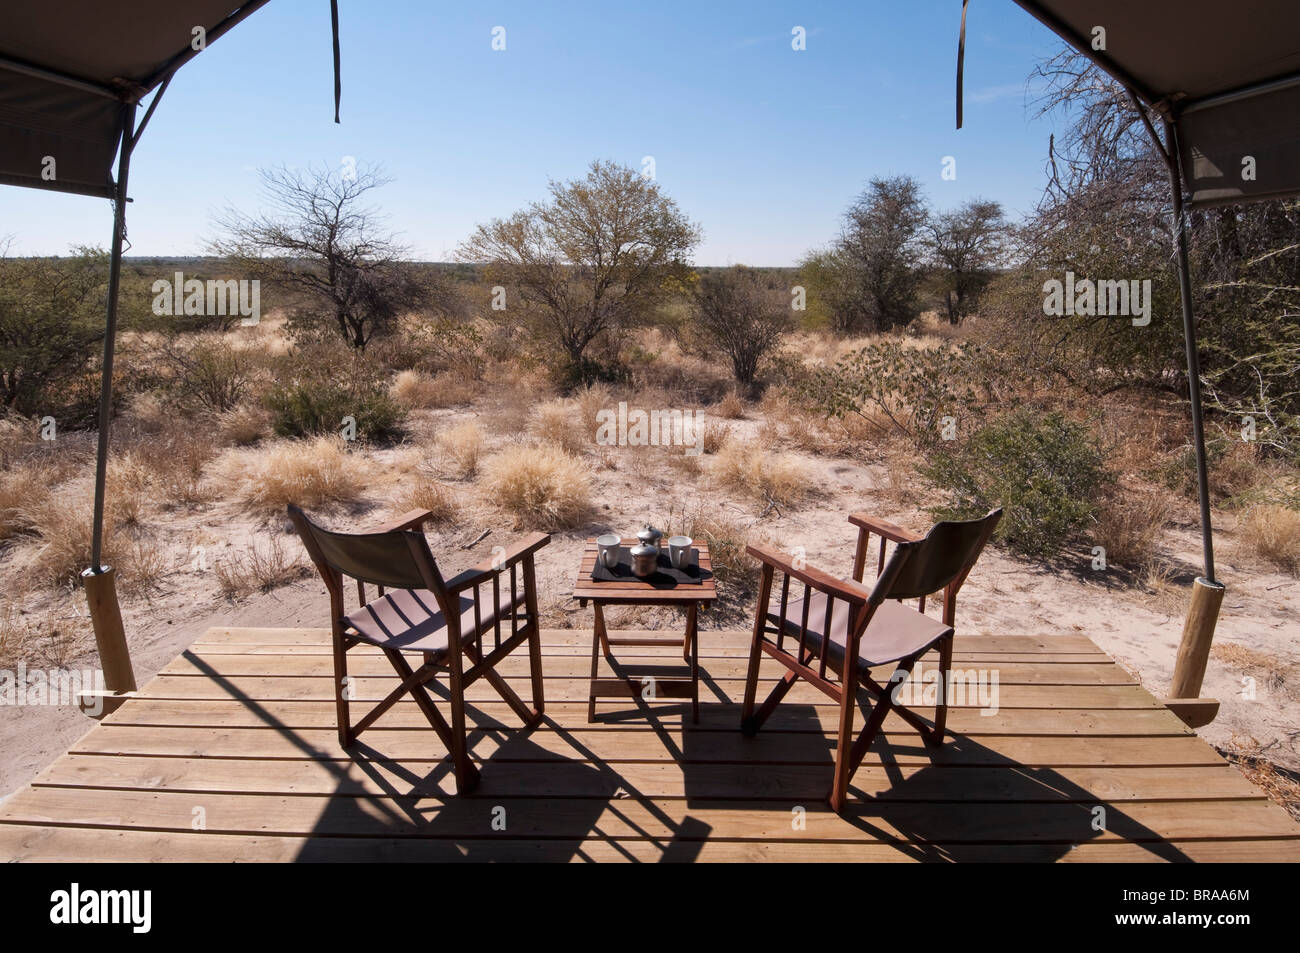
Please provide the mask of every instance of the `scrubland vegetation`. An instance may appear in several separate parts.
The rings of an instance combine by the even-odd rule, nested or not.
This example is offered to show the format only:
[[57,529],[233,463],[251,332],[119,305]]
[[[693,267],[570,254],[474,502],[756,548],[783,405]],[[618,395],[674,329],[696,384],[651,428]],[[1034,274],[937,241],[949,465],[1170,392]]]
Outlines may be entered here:
[[[482,225],[450,265],[411,263],[379,235],[362,201],[380,198],[378,173],[346,186],[325,173],[291,183],[349,211],[356,230],[334,246],[277,256],[272,237],[312,221],[227,215],[210,258],[183,262],[186,273],[264,280],[262,323],[152,314],[150,284],[181,264],[132,260],[125,276],[105,538],[128,608],[182,589],[237,601],[303,577],[306,561],[283,516],[291,501],[347,527],[415,507],[431,509],[439,536],[454,551],[494,526],[549,530],[573,541],[641,519],[708,538],[724,593],[721,622],[751,611],[752,572],[744,541],[786,534],[806,516],[870,509],[915,523],[1006,507],[996,545],[1018,565],[1086,576],[1103,547],[1107,587],[1141,603],[1161,599],[1196,573],[1194,473],[1168,210],[1151,182],[1158,171],[1128,122],[1105,127],[1118,137],[1107,163],[1054,185],[1028,220],[1008,224],[994,202],[934,211],[914,178],[878,179],[848,208],[842,234],[793,268],[704,268],[690,262],[700,230],[657,185],[607,162],[513,217]],[[88,631],[70,591],[89,560],[93,434],[104,268],[102,254],[85,250],[63,259],[0,259],[0,655],[84,651]],[[1300,330],[1300,202],[1198,212],[1192,223],[1216,524],[1237,566],[1300,574]],[[1043,281],[1064,271],[1153,281],[1153,320],[1146,327],[1113,317],[1044,317]],[[697,448],[598,443],[597,417],[619,405],[698,412]],[[842,486],[843,467],[873,468],[869,499]],[[550,589],[547,621],[563,625],[564,579]],[[1104,88],[1074,109],[1118,109]],[[282,196],[290,181],[279,171],[267,183]],[[1084,139],[1063,146],[1091,154]]]

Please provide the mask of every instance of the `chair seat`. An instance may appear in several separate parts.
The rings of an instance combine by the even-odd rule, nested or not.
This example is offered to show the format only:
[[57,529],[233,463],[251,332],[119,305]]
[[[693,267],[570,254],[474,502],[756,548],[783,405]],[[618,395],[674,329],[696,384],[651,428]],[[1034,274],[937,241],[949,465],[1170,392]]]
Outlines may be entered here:
[[[858,665],[862,668],[887,664],[916,654],[954,632],[951,627],[895,600],[886,600],[877,609],[860,641]],[[842,668],[852,606],[841,600],[836,600],[833,607],[827,660]],[[808,632],[805,643],[817,656],[821,656],[827,597],[824,593],[814,590],[809,601]],[[800,598],[788,601],[784,629],[798,639],[805,601]],[[768,610],[767,618],[773,626],[779,624],[779,613]]]
[[[431,653],[436,656],[445,656],[448,646],[445,618],[433,593],[422,589],[394,590],[347,615],[345,621],[361,640],[384,648]],[[490,630],[498,616],[506,626],[512,613],[526,601],[522,586],[512,601],[508,587],[502,587],[496,609],[491,604],[491,586],[484,586],[480,591],[480,623],[476,632],[473,597],[467,593],[460,595],[460,630],[465,641]]]

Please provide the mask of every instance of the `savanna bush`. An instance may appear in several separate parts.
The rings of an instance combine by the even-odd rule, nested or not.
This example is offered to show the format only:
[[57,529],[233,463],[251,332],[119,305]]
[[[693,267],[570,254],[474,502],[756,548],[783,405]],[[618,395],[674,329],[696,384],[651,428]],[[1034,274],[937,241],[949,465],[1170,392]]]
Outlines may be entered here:
[[958,422],[979,407],[982,397],[978,384],[982,349],[976,345],[918,347],[893,338],[869,344],[828,367],[813,367],[796,386],[796,392],[807,405],[830,418],[841,418],[853,413],[871,421],[881,421],[922,448],[935,444],[943,434],[943,418],[952,417]]
[[390,439],[402,434],[405,413],[388,391],[377,368],[360,355],[333,360],[312,360],[310,355],[301,355],[290,364],[291,376],[274,385],[265,396],[265,403],[272,416],[272,426],[276,436],[299,437],[339,433],[346,417],[355,420],[357,438],[374,440]]
[[1087,427],[1065,419],[1062,415],[1021,408],[994,420],[971,436],[964,446],[937,449],[920,471],[948,494],[948,501],[930,511],[939,519],[977,518],[998,505],[1006,508],[996,536],[1013,551],[1032,557],[1052,557],[1093,520],[1100,494],[1110,481],[1100,450]]

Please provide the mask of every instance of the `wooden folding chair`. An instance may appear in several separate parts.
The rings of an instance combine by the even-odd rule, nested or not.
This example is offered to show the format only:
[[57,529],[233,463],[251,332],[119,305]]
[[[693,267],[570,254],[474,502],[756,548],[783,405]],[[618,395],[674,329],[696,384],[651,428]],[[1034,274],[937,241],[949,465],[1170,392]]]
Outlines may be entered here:
[[[755,734],[800,677],[839,703],[840,712],[830,804],[837,812],[843,807],[851,779],[890,711],[895,711],[930,744],[942,743],[945,728],[956,594],[1002,516],[1000,508],[977,520],[939,522],[921,539],[895,539],[895,548],[870,590],[856,580],[840,580],[767,547],[750,544],[747,551],[763,564],[742,713],[742,730],[749,736]],[[938,645],[941,679],[933,727],[895,700],[895,690],[909,676],[918,659]],[[754,710],[760,662],[764,653],[780,662],[787,670],[758,710]],[[921,599],[942,589],[945,593],[945,619],[941,621],[902,604],[901,599]],[[859,686],[876,700],[861,733],[854,739],[853,728]],[[893,674],[882,683],[872,678],[870,668],[897,662]],[[776,570],[782,573],[779,607],[773,612],[771,600]],[[802,596],[791,599],[791,579],[803,584]],[[865,547],[860,539],[856,572],[859,578]],[[880,521],[873,522],[873,530],[879,532]]]
[[[483,676],[530,728],[541,720],[544,705],[534,554],[551,540],[545,533],[524,536],[498,556],[445,581],[420,529],[432,514],[415,510],[372,533],[348,534],[329,531],[312,522],[300,508],[290,505],[287,511],[329,591],[339,740],[345,748],[408,692],[446,746],[452,759],[458,792],[467,793],[478,784],[478,771],[467,754],[464,690]],[[348,705],[352,692],[347,673],[347,650],[361,643],[378,646],[399,675],[399,685],[353,726]],[[525,640],[529,643],[533,706],[529,708],[494,667]],[[447,722],[435,706],[425,685],[444,671],[448,676],[451,722]],[[343,576],[356,579],[359,608],[349,614],[344,605]],[[421,653],[424,663],[414,670],[403,653]],[[378,586],[375,600],[367,600],[366,583]],[[483,599],[483,589],[490,589],[490,602]],[[501,584],[508,572],[509,589]]]

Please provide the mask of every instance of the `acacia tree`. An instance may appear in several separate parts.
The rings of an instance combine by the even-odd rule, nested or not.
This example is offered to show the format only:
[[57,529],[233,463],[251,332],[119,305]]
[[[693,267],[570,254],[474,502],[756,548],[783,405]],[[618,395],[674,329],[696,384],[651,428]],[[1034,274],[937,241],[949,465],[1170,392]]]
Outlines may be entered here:
[[777,346],[790,325],[789,296],[781,289],[772,288],[757,271],[743,266],[736,266],[725,270],[707,273],[701,277],[695,292],[695,316],[706,345],[722,352],[731,361],[734,379],[746,393],[752,394],[759,360]]
[[591,371],[585,357],[588,346],[605,332],[619,327],[647,312],[652,304],[687,275],[690,253],[700,239],[700,231],[656,185],[631,169],[609,162],[595,161],[584,178],[566,182],[550,181],[550,200],[479,226],[456,254],[461,261],[485,264],[488,279],[514,291],[515,303],[507,296],[506,311],[518,315],[546,345],[560,350],[576,376],[587,377]]
[[[1066,50],[1037,67],[1045,83],[1039,111],[1069,120],[1063,134],[1049,143],[1048,184],[1037,209],[1017,232],[1021,267],[998,280],[998,294],[983,308],[991,317],[991,342],[1014,356],[1022,367],[1035,367],[1102,393],[1129,387],[1186,396],[1186,369],[1177,277],[1172,254],[1174,231],[1167,170],[1125,88],[1077,52]],[[1300,459],[1300,310],[1300,203],[1293,199],[1188,211],[1190,258],[1206,409],[1220,411],[1235,440],[1243,418],[1251,417],[1257,430],[1254,448]],[[1041,313],[1043,276],[1069,270],[1081,275],[1152,280],[1151,325],[1139,328],[1102,316],[1025,320]],[[1148,118],[1158,129],[1161,117],[1148,109]]]
[[977,199],[968,202],[957,209],[939,215],[926,222],[924,244],[929,254],[950,323],[954,325],[960,324],[974,309],[980,295],[994,277],[996,264],[1001,254],[1006,228],[1000,203]]
[[377,168],[358,168],[353,172],[307,167],[304,171],[279,167],[261,171],[265,207],[251,216],[230,208],[216,222],[226,234],[210,242],[210,250],[248,272],[296,294],[302,304],[290,314],[290,331],[308,335],[330,327],[355,348],[362,351],[375,335],[386,332],[402,313],[425,305],[435,293],[426,280],[401,260],[406,250],[381,230],[379,211],[363,203],[368,193],[390,182]]
[[842,330],[885,330],[908,323],[919,315],[918,290],[921,229],[929,217],[920,184],[912,176],[873,179],[845,214],[844,226],[833,256],[845,276],[837,300]]
[[70,401],[68,383],[91,366],[105,334],[103,313],[108,264],[106,253],[98,249],[78,246],[68,258],[8,258],[7,243],[0,245],[0,414],[10,411],[26,415],[63,413]]

